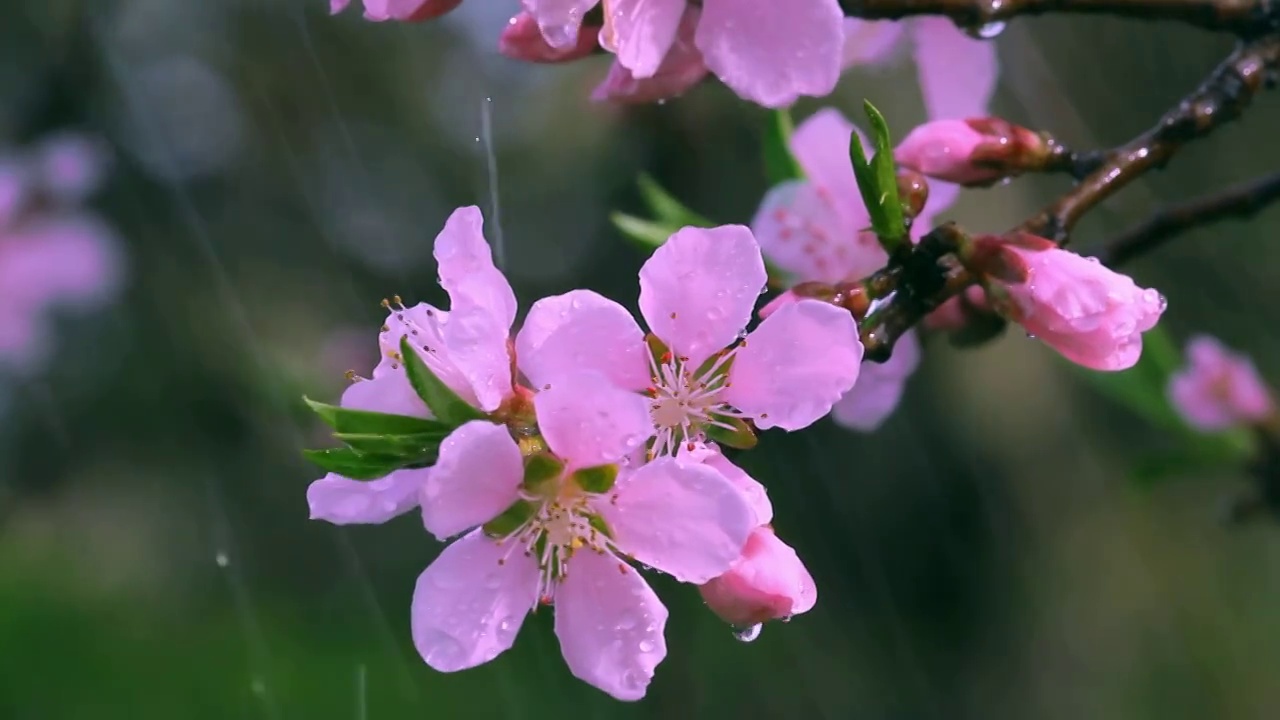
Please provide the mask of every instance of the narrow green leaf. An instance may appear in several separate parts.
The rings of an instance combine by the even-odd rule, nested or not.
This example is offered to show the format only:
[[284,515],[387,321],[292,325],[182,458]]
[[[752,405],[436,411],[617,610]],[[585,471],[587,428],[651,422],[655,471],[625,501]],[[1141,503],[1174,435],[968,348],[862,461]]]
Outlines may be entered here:
[[403,435],[436,432],[447,435],[449,427],[437,421],[423,418],[353,409],[330,405],[314,401],[304,396],[304,401],[327,424],[338,432],[347,433]]
[[401,336],[401,360],[411,385],[423,401],[442,424],[451,427],[457,427],[469,421],[484,418],[484,414],[462,399],[430,370],[409,341],[408,336]]
[[366,455],[379,455],[399,458],[408,461],[433,463],[444,435],[436,433],[428,433],[405,435],[377,434],[335,433],[334,437],[343,442],[359,453]]
[[906,240],[906,226],[901,204],[898,194],[896,165],[893,156],[893,144],[887,124],[882,114],[868,101],[864,101],[864,109],[870,121],[876,153],[870,162],[870,168],[875,180],[881,225],[874,228],[884,243],[896,245]]
[[538,504],[528,501],[518,500],[498,516],[483,525],[483,531],[491,537],[506,537],[524,525],[536,512],[538,508]]
[[647,174],[643,173],[638,176],[637,182],[642,197],[658,222],[663,225],[677,229],[687,226],[704,227],[711,227],[716,224],[708,220],[686,206],[661,186],[657,181]]
[[583,491],[594,493],[603,493],[611,489],[617,477],[619,470],[617,464],[608,464],[576,470],[570,477]]
[[712,415],[712,421],[731,425],[732,428],[723,427],[709,424],[704,426],[704,430],[709,438],[718,443],[733,448],[744,450],[754,448],[758,441],[757,437],[751,425],[741,418]]
[[780,109],[771,112],[765,128],[763,143],[763,155],[767,180],[773,185],[793,180],[803,179],[804,175],[803,171],[790,149],[790,141],[794,128],[792,119],[788,110]]
[[305,457],[325,470],[356,480],[368,480],[382,477],[402,466],[403,462],[402,458],[377,455],[361,454],[350,448],[334,448],[336,449],[302,450]]
[[642,249],[651,250],[662,245],[678,228],[660,224],[634,216],[619,212],[615,212],[610,215],[611,221],[626,237],[639,245]]

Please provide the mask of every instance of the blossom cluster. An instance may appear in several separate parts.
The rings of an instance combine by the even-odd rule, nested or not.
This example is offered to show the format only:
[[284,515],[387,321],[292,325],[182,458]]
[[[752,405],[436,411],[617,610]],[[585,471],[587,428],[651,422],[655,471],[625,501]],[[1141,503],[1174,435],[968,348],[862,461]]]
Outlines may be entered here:
[[648,333],[622,305],[590,291],[578,290],[534,302],[513,338],[517,301],[483,237],[481,212],[471,206],[455,211],[434,243],[441,285],[450,297],[449,309],[387,301],[388,316],[379,336],[381,360],[368,379],[354,379],[337,408],[317,405],[353,449],[312,455],[334,470],[307,489],[311,517],[335,523],[378,523],[418,508],[428,533],[449,544],[416,582],[411,613],[414,643],[427,664],[441,672],[457,671],[487,662],[512,645],[527,613],[551,605],[564,660],[575,675],[621,700],[639,699],[666,653],[666,609],[636,569],[637,563],[699,586],[708,606],[731,623],[747,626],[808,611],[817,599],[814,582],[792,549],[773,533],[771,504],[763,487],[724,455],[721,447],[751,447],[758,429],[799,430],[825,415],[856,382],[863,353],[854,318],[842,309],[812,299],[787,304],[747,331],[767,277],[756,239],[747,227],[686,228],[674,234],[641,268],[638,305]]
[[121,265],[115,235],[101,219],[82,205],[85,199],[96,190],[102,179],[105,157],[101,148],[80,135],[62,134],[50,137],[30,148],[0,155],[0,367],[21,370],[36,366],[51,350],[50,311],[56,308],[75,309],[95,306],[117,289]]

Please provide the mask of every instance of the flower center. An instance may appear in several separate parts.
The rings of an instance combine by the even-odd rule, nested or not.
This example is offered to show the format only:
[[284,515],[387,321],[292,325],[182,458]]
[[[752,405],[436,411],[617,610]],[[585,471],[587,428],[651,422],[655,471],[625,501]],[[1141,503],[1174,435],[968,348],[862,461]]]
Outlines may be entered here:
[[667,352],[661,359],[650,356],[652,385],[648,392],[651,398],[651,417],[657,430],[654,444],[650,451],[651,456],[674,454],[680,445],[705,441],[705,427],[717,426],[732,430],[733,426],[722,421],[717,417],[740,417],[739,413],[728,406],[720,397],[729,385],[727,369],[735,351],[731,350],[717,355],[697,368],[691,370],[687,358],[678,358]]

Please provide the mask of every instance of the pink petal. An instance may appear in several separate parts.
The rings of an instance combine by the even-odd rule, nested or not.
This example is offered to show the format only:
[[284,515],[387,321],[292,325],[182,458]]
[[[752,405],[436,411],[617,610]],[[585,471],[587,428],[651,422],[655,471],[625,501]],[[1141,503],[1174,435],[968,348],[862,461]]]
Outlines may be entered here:
[[587,371],[569,375],[560,375],[552,384],[535,395],[534,402],[538,425],[549,448],[573,467],[579,468],[617,462],[643,444],[654,432],[647,401],[642,395],[622,389],[599,373]]
[[994,42],[969,38],[949,20],[939,17],[918,17],[911,20],[910,25],[914,41],[914,52],[925,106],[929,119],[961,119],[988,114],[988,107],[995,88],[998,72],[998,59]]
[[380,479],[365,481],[352,480],[332,473],[311,483],[306,493],[311,519],[323,520],[336,524],[375,524],[385,522],[418,506],[420,492],[426,480],[429,469],[400,469]]
[[343,407],[378,412],[426,418],[431,418],[432,414],[410,385],[405,374],[402,370],[366,380],[358,380],[346,389],[339,404]]
[[847,311],[816,300],[803,300],[781,307],[762,322],[737,351],[730,373],[730,383],[724,399],[753,419],[758,428],[780,427],[788,430],[797,430],[811,424],[829,412],[836,401],[853,386],[858,377],[863,350],[853,318]]
[[847,68],[858,65],[874,64],[886,62],[902,36],[903,30],[906,23],[901,21],[870,21],[853,18],[844,18],[844,39],[842,67]]
[[535,389],[552,382],[556,376],[579,370],[595,370],[623,388],[638,391],[651,384],[643,332],[627,310],[615,302],[589,290],[576,290],[565,294],[541,299],[532,306],[516,339],[516,349],[519,366]]
[[566,48],[573,45],[576,41],[584,14],[596,6],[600,0],[522,0],[522,5],[536,20],[546,41],[554,48]]
[[843,14],[836,0],[790,0],[784,3],[773,0],[706,0],[695,39],[712,71],[740,96],[768,107],[780,107],[792,104],[800,95],[825,96],[833,90],[839,76],[844,45]]
[[52,137],[42,142],[36,154],[36,170],[46,188],[62,201],[80,201],[101,186],[108,154],[104,147],[86,137],[73,133],[64,133]]
[[757,513],[734,483],[713,468],[666,457],[655,460],[620,478],[608,502],[603,502],[596,508],[612,529],[618,548],[640,562],[668,573],[683,582],[702,583],[726,571],[739,555],[748,536],[757,523]]
[[428,665],[439,672],[454,672],[486,663],[511,647],[526,615],[536,602],[539,582],[539,568],[535,560],[518,551],[513,552],[510,544],[500,545],[477,530],[448,546],[417,580],[411,606],[411,626],[415,647]]
[[477,419],[455,429],[441,444],[438,457],[422,489],[421,503],[425,528],[441,540],[491,520],[519,499],[519,490],[523,477],[523,460],[519,449],[506,427]]
[[[831,195],[822,191],[810,181],[792,181],[775,186],[765,197],[752,222],[752,229],[765,256],[778,267],[794,275],[798,280],[830,282],[862,278],[887,265],[888,256],[872,234],[858,231],[870,225],[869,217],[864,212],[856,224],[848,223],[849,212],[841,212],[835,206]],[[859,199],[857,210],[864,208]]]
[[630,71],[633,77],[643,79],[654,75],[674,42],[680,22],[686,7],[686,0],[614,0],[606,4],[605,26],[600,35],[601,46],[615,53],[619,63]]
[[598,48],[598,28],[580,27],[576,42],[564,48],[555,48],[547,43],[540,30],[535,19],[527,12],[522,12],[510,19],[499,38],[499,52],[508,57],[526,62],[543,63],[554,63],[567,62],[589,56]]
[[1169,378],[1168,395],[1173,407],[1191,427],[1208,432],[1220,431],[1247,424],[1265,422],[1276,412],[1271,391],[1249,358],[1231,351],[1210,335],[1197,335],[1187,345],[1188,364]]
[[702,81],[708,72],[700,53],[693,41],[693,35],[699,14],[697,8],[689,7],[682,20],[676,38],[656,72],[650,77],[638,78],[618,61],[613,63],[605,79],[592,93],[592,100],[621,102],[634,104],[656,102],[679,96]]
[[351,0],[330,0],[330,13],[335,15],[346,9],[349,5]]
[[733,342],[751,318],[755,303],[767,278],[759,248],[749,229],[739,225],[727,225],[709,229],[686,227],[676,232],[656,250],[640,271],[640,309],[652,332],[660,338],[679,356],[688,357],[693,366]]
[[[486,412],[493,412],[512,391],[512,366],[508,343],[508,327],[500,325],[488,308],[465,304],[455,306],[441,330],[447,357],[454,371],[466,380],[475,396],[477,407]],[[448,376],[441,376],[442,381],[449,382]],[[464,399],[471,399],[464,393]]]
[[[861,230],[869,226],[869,217],[859,191],[850,158],[850,145],[853,134],[862,135],[838,110],[828,108],[818,111],[797,126],[790,141],[791,150],[809,180],[823,198],[844,220],[845,233]],[[867,142],[863,139],[863,147],[867,148]]]
[[504,331],[509,330],[514,320],[517,307],[516,299],[509,283],[494,264],[491,250],[482,233],[483,218],[478,208],[470,206],[454,210],[435,240],[434,249],[441,285],[450,296],[453,311],[458,311],[459,307],[474,304],[486,309]]
[[738,626],[748,626],[774,619],[785,619],[812,609],[817,599],[816,586],[811,576],[792,548],[780,541],[769,527],[761,527],[753,532],[744,549],[742,555],[730,571],[701,586],[699,591],[707,605],[725,621]]
[[666,646],[663,633],[668,615],[666,608],[639,574],[612,554],[581,551],[572,557],[568,574],[557,588],[555,602],[555,630],[566,662],[573,675],[620,700],[633,701],[643,697],[657,665],[666,657]]
[[4,230],[7,226],[16,221],[19,211],[23,209],[29,200],[30,188],[30,180],[28,171],[19,163],[0,159],[0,230]]
[[366,20],[379,21],[391,20],[412,22],[430,19],[440,16],[456,8],[463,0],[364,0]]
[[689,457],[718,472],[735,486],[755,512],[755,523],[760,526],[772,522],[773,512],[765,487],[728,459],[717,450],[703,446],[692,453],[684,452],[678,457],[684,459]]
[[101,303],[116,290],[122,278],[123,264],[113,232],[102,221],[91,215],[59,215],[26,222],[0,239],[0,297],[6,302],[33,305],[86,306]]
[[876,429],[896,408],[901,399],[908,377],[915,371],[920,359],[919,343],[913,331],[905,334],[896,342],[892,357],[885,363],[866,362],[862,364],[856,385],[832,407],[832,417],[838,423],[846,427],[865,432]]

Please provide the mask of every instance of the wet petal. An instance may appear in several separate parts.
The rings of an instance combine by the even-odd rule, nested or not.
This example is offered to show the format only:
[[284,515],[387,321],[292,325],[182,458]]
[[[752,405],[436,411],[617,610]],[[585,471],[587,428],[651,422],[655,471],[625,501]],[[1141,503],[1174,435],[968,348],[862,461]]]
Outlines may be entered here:
[[397,470],[380,479],[368,481],[351,480],[332,473],[311,483],[306,492],[311,519],[323,520],[336,524],[373,524],[385,522],[416,507],[429,470],[429,468]]
[[504,332],[510,329],[516,313],[516,299],[506,277],[495,267],[491,250],[482,233],[483,218],[478,208],[471,206],[454,210],[435,240],[434,255],[437,261],[441,286],[449,293],[453,312],[472,303],[487,310]]
[[817,112],[799,124],[792,135],[790,146],[806,177],[842,217],[846,227],[855,232],[869,226],[869,217],[857,185],[850,158],[851,137],[856,133],[862,140],[863,148],[869,147],[866,140],[853,124],[848,121],[838,110],[827,108]]
[[759,248],[749,229],[739,225],[728,225],[709,229],[689,227],[679,230],[656,250],[640,271],[640,309],[651,330],[679,356],[688,357],[694,366],[713,353],[729,345],[750,320],[756,302],[767,277]]
[[706,446],[699,446],[693,451],[685,451],[676,457],[682,460],[688,459],[714,469],[719,472],[738,489],[756,514],[756,525],[764,525],[772,522],[773,512],[765,487],[728,459],[719,450]]
[[372,379],[355,381],[343,394],[339,405],[348,408],[425,418],[433,417],[429,410],[409,384],[406,374],[401,370],[397,372],[389,372]]
[[[512,391],[512,370],[508,342],[508,328],[499,325],[488,309],[466,305],[455,307],[441,330],[446,355],[453,368],[469,385],[479,408],[486,412],[493,412]],[[442,376],[447,384],[450,378]],[[466,393],[462,393],[464,399],[469,399]]]
[[671,47],[686,6],[686,0],[612,0],[606,7],[605,25],[600,37],[602,46],[616,54],[620,64],[628,69],[635,78],[643,79],[654,75]]
[[[851,224],[851,211],[848,207],[842,211],[834,205],[833,196],[807,181],[793,181],[778,185],[769,191],[752,222],[752,229],[759,242],[762,251],[774,264],[803,281],[836,282],[868,275],[886,265],[889,257],[872,234],[858,232],[870,224],[869,216],[864,214]],[[857,209],[863,207],[859,199]]]
[[782,307],[770,315],[745,341],[736,354],[724,399],[752,418],[760,429],[775,427],[796,430],[811,424],[829,412],[836,401],[855,384],[863,352],[855,322],[847,311],[818,301],[803,300]]
[[508,544],[500,545],[477,530],[449,545],[417,580],[411,606],[411,626],[415,647],[428,665],[437,671],[450,672],[471,668],[489,661],[512,646],[526,614],[536,601],[540,571],[536,562]]
[[555,602],[555,630],[567,665],[575,676],[620,700],[633,701],[643,697],[657,665],[666,657],[666,646],[663,634],[669,612],[639,574],[612,554],[580,551],[571,559],[567,576],[557,588]]
[[643,396],[619,387],[602,374],[590,371],[558,376],[551,386],[538,392],[533,398],[538,424],[549,448],[572,466],[578,468],[617,462],[644,443],[654,432],[647,401]]
[[596,6],[600,0],[522,0],[523,7],[535,18],[542,33],[548,44],[555,48],[565,48],[571,46],[576,42],[584,14]]
[[908,378],[918,366],[920,355],[919,343],[914,332],[907,332],[896,342],[892,357],[885,363],[863,362],[855,387],[836,403],[832,410],[832,418],[841,425],[864,432],[877,429],[899,404]]
[[919,17],[911,20],[910,27],[914,42],[914,52],[925,106],[929,119],[961,119],[987,115],[990,101],[995,89],[998,72],[998,61],[995,43],[989,40],[978,40],[968,37],[948,19],[937,17]]
[[844,42],[843,14],[836,0],[790,0],[784,3],[773,0],[706,0],[696,35],[696,41],[710,69],[740,96],[768,107],[780,107],[792,104],[800,95],[825,96],[833,90],[840,74]]
[[423,487],[421,499],[424,523],[428,531],[442,540],[491,520],[519,499],[519,488],[523,478],[523,462],[519,448],[505,427],[477,419],[465,424],[452,432],[441,444],[438,458]]
[[858,65],[875,64],[888,61],[902,36],[906,23],[902,21],[869,21],[856,18],[845,18],[844,25],[843,68],[847,68]]
[[747,626],[775,619],[785,619],[812,609],[817,599],[816,586],[811,576],[792,548],[777,538],[771,528],[761,527],[753,532],[744,549],[743,554],[730,571],[701,586],[699,591],[707,605],[725,621],[738,626]]
[[651,382],[643,333],[629,312],[617,303],[589,290],[576,290],[565,294],[540,300],[531,307],[515,343],[519,366],[534,388],[540,388],[559,375],[580,370],[593,370],[601,373],[621,387],[632,390],[642,390]]
[[716,469],[700,464],[686,463],[667,457],[655,460],[620,478],[609,500],[597,508],[612,529],[618,548],[640,562],[671,574],[682,582],[703,583],[726,571],[739,556],[749,534],[758,525],[756,511],[737,487]]

